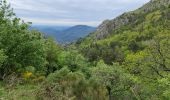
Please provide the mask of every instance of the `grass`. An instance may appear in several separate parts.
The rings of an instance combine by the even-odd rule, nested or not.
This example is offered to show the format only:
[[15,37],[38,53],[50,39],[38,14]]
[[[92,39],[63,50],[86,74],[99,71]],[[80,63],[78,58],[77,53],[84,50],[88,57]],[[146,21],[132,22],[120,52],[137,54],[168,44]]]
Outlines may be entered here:
[[40,85],[30,84],[19,85],[11,89],[9,89],[5,88],[5,87],[1,81],[0,83],[0,100],[35,100],[36,98],[36,93],[35,93],[39,86]]

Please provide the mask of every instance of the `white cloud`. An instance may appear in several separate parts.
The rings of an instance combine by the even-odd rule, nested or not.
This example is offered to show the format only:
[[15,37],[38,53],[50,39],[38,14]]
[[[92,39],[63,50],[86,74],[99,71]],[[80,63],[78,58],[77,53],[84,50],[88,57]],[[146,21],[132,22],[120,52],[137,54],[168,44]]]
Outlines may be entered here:
[[32,22],[42,25],[58,25],[65,26],[80,25],[86,25],[95,26],[101,23],[100,21],[77,21],[69,19],[48,19],[34,18],[29,18],[23,17],[22,19],[27,21],[28,22]]
[[[133,10],[141,6],[145,3],[149,1],[150,0],[9,0],[17,15],[18,16],[22,18],[25,18],[26,21],[31,21],[35,24],[59,24],[59,25],[63,23],[66,24],[72,25],[77,24],[81,24],[94,25],[92,24],[98,25],[99,23],[100,22],[106,19],[110,19],[115,17],[126,11]],[[68,19],[72,20],[70,21],[66,20]],[[52,21],[55,20],[55,22]],[[66,21],[68,22],[63,22]]]

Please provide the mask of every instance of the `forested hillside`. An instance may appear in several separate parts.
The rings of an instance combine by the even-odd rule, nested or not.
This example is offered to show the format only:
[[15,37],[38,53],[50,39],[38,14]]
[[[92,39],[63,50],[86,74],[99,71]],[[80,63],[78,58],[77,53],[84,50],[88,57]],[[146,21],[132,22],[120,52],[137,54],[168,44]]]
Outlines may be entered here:
[[[122,14],[122,15],[114,19],[109,21],[109,20],[105,21],[98,27],[97,31],[91,34],[87,37],[77,42],[77,46],[81,48],[82,53],[92,61],[96,61],[101,59],[105,61],[105,63],[110,64],[114,62],[118,62],[122,64],[125,60],[127,56],[127,55],[137,53],[141,51],[145,51],[148,47],[152,48],[153,44],[159,43],[165,39],[168,43],[170,26],[168,25],[170,22],[170,14],[169,16],[170,8],[170,1],[168,0],[152,0],[147,4],[137,10]],[[113,56],[108,56],[111,55]]]
[[93,27],[85,25],[78,25],[70,27],[71,26],[65,26],[61,27],[57,26],[41,26],[35,25],[37,26],[31,26],[30,30],[31,29],[34,29],[39,31],[45,34],[45,36],[49,37],[53,37],[58,43],[63,44],[68,44],[74,42],[76,42],[78,39],[86,37],[86,36],[92,32],[93,32],[97,29],[94,27]]
[[104,21],[98,28],[96,32],[92,33],[85,38],[80,40],[73,44],[63,47],[58,44],[51,38],[45,38],[43,34],[34,30],[29,30],[30,24],[23,21],[15,16],[15,14],[12,9],[6,1],[0,0],[0,100],[169,100],[170,98],[170,25],[170,0],[152,0],[147,4],[140,8],[134,11],[126,13],[112,20]]

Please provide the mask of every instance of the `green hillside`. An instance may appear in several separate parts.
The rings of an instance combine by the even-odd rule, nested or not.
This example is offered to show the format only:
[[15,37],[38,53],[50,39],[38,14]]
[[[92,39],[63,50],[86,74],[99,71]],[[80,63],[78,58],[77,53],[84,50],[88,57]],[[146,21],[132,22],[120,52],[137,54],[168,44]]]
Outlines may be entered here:
[[[93,33],[84,39],[77,42],[77,46],[82,48],[81,50],[83,54],[89,58],[89,59],[93,61],[97,60],[104,59],[105,63],[110,64],[111,64],[116,61],[117,62],[121,63],[125,61],[126,56],[130,53],[136,53],[144,50],[148,47],[154,42],[158,42],[159,41],[155,38],[163,38],[163,37],[168,39],[170,28],[169,24],[170,22],[170,14],[169,16],[170,10],[170,1],[168,0],[153,0],[149,2],[149,3],[138,9],[137,10],[122,14],[122,15],[112,20],[103,22],[104,23],[100,25],[95,33]],[[89,56],[93,56],[93,51],[96,50],[93,58],[88,57]]]
[[[113,65],[117,63],[130,74],[136,77],[139,84],[133,89],[138,89],[133,92],[137,92],[137,100],[144,99],[165,99],[169,100],[169,97],[165,98],[159,98],[161,89],[163,90],[161,95],[169,95],[168,82],[169,78],[170,68],[170,25],[169,27],[170,21],[170,0],[153,0],[146,4],[137,10],[122,14],[122,15],[112,20],[106,20],[100,25],[95,33],[93,33],[84,39],[77,42],[77,47],[80,48],[80,52],[91,62],[95,64],[99,61],[103,60],[107,65]],[[158,87],[162,85],[167,82],[166,88]]]
[[50,38],[45,38],[45,35],[35,30],[29,30],[30,23],[26,23],[19,18],[16,17],[15,14],[8,3],[4,0],[0,0],[0,100],[169,100],[170,98],[170,19],[170,0],[152,0],[139,9],[123,14],[112,20],[106,20],[99,26],[96,32],[92,33],[85,38],[80,40],[73,44],[62,46],[56,43],[54,39]]

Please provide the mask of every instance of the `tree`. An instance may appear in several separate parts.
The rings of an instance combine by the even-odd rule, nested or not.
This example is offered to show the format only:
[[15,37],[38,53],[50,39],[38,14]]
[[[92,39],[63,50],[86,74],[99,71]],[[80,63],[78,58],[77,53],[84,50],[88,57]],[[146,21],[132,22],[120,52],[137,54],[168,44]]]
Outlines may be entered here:
[[138,52],[130,54],[128,54],[126,58],[126,62],[124,64],[125,68],[133,75],[135,75],[138,81],[137,85],[138,87],[137,93],[139,94],[141,99],[161,99],[165,99],[169,98],[169,87],[169,70],[170,62],[169,57],[170,57],[169,53],[170,48],[169,47],[170,43],[169,41],[170,38],[168,33],[163,33],[165,34],[161,34],[154,37],[152,41],[150,41],[149,45],[145,50]]
[[64,100],[62,99],[66,100],[69,99],[73,98],[72,99],[76,98],[73,91],[73,86],[77,86],[77,85],[80,81],[84,79],[84,77],[82,73],[78,72],[72,72],[67,68],[65,67],[60,70],[50,74],[45,81],[42,86],[37,96],[38,97],[42,99],[53,99]]
[[47,51],[46,49],[47,55],[46,61],[47,59],[47,66],[46,64],[47,70],[47,75],[56,71],[57,70],[61,69],[61,67],[63,66],[59,65],[59,59],[58,61],[59,57],[60,53],[61,53],[62,49],[52,38],[48,38],[45,43],[46,47]]
[[[125,97],[130,99],[131,97],[131,99],[135,97],[130,90],[130,89],[133,84],[133,80],[131,79],[131,75],[126,73],[127,72],[124,72],[122,68],[118,65],[115,64],[111,66],[109,66],[103,63],[103,61],[100,61],[97,66],[98,67],[93,68],[92,71],[92,77],[98,80],[98,82],[105,86],[105,87],[107,90],[108,95],[109,99],[110,100],[117,99],[121,99],[119,98],[125,99]],[[125,93],[128,92],[129,94]]]
[[77,49],[73,46],[74,47],[69,47],[68,49],[64,50],[60,53],[58,57],[60,67],[61,66],[67,66],[69,69],[70,70],[74,72],[75,71],[81,70],[82,69],[89,66],[87,65],[89,64],[85,58],[77,51],[79,50],[75,50]]
[[170,64],[170,52],[169,54],[170,50],[170,35],[168,34],[163,34],[165,35],[161,35],[157,37],[156,36],[152,43],[149,50],[152,58],[153,58],[152,61],[153,62],[155,63],[155,66],[157,66],[156,70],[158,67],[159,71],[161,71],[170,72],[170,66],[169,68]]
[[[5,61],[7,57],[4,53],[4,51],[2,50],[0,50],[0,71],[2,68],[2,66]],[[0,76],[4,76],[1,74],[0,72]]]
[[0,77],[1,79],[3,75],[8,75],[14,72],[16,72],[20,73],[25,70],[26,67],[31,66],[35,67],[36,71],[43,71],[46,63],[46,59],[45,42],[44,36],[39,32],[32,30],[33,31],[28,30],[29,24],[26,23],[17,18],[8,4],[3,0],[0,4],[0,45],[0,49],[3,49],[4,53],[7,57],[3,64],[2,65],[0,71],[0,72],[2,75]]
[[7,56],[5,55],[3,50],[0,50],[0,67],[2,65],[5,60],[6,60]]
[[47,99],[68,100],[66,99],[84,100],[107,100],[107,96],[106,94],[107,92],[104,86],[99,83],[96,79],[85,79],[85,77],[83,73],[79,71],[75,72],[71,72],[68,68],[65,67],[60,70],[50,74],[42,85],[38,92],[38,93],[37,97],[44,100]]

